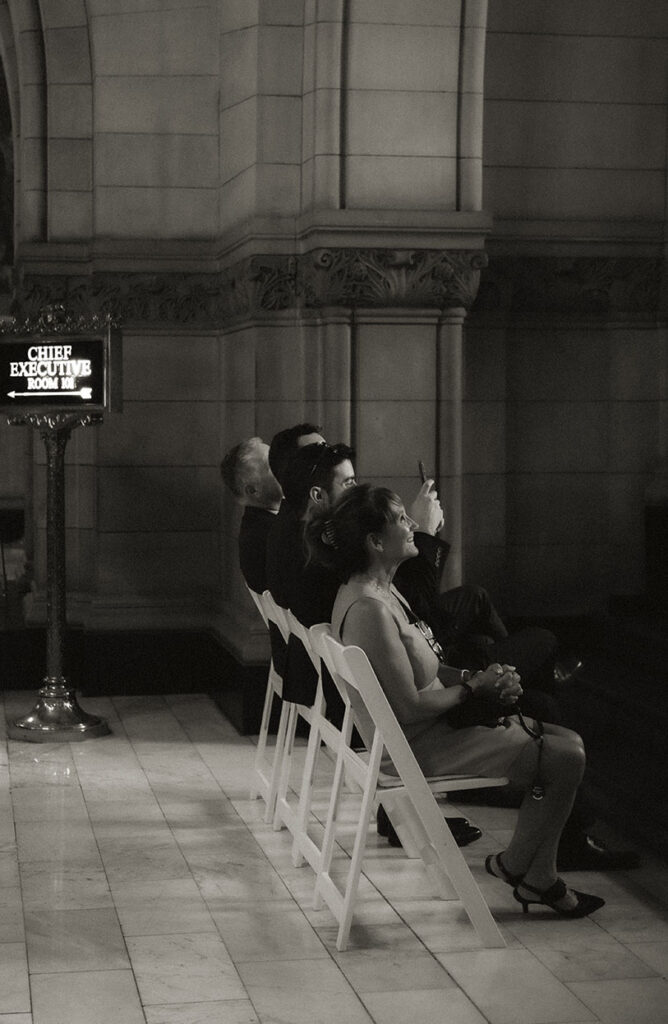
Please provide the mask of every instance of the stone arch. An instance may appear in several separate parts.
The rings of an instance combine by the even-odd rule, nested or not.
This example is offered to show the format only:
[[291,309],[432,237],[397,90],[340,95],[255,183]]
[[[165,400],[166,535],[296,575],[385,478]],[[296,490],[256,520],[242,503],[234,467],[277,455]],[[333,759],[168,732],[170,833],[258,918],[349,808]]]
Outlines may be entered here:
[[45,237],[46,215],[46,113],[45,68],[42,26],[37,0],[26,0],[25,4],[17,0],[3,0],[1,7],[0,30],[2,53],[12,113],[14,150],[14,185],[15,207],[14,226],[15,252],[23,240],[40,240]]
[[4,261],[6,265],[13,264],[13,242],[18,234],[18,205],[15,200],[18,193],[18,178],[20,173],[19,148],[20,104],[19,74],[12,14],[7,0],[0,0],[0,59],[2,63],[11,123],[11,151],[10,157],[13,170],[12,189],[13,220],[12,241],[12,252],[5,250]]
[[46,160],[47,217],[46,236],[48,241],[89,240],[93,233],[93,116],[92,57],[87,6],[85,0],[80,0],[80,4],[55,5],[49,0],[31,0],[40,7],[44,52],[47,105]]
[[92,69],[87,9],[83,0],[79,5],[54,5],[47,0],[0,0],[0,48],[10,101],[14,148],[15,250],[19,258],[26,243],[89,238],[92,233]]

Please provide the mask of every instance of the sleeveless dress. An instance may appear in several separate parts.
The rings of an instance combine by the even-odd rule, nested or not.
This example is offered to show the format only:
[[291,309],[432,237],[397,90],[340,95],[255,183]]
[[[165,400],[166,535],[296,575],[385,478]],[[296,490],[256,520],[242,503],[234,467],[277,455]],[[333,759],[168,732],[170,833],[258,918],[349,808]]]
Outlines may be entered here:
[[[478,726],[456,729],[450,726],[443,714],[429,721],[402,726],[413,752],[425,775],[464,774],[487,776],[505,775],[527,744],[534,741],[522,728],[516,718],[506,718],[497,727]],[[405,603],[395,588],[391,588],[396,601],[389,600],[369,582],[354,578],[339,588],[332,613],[332,631],[344,644],[353,642],[345,634],[345,619],[350,608],[362,598],[369,598],[380,602],[390,611],[412,668],[416,690],[443,686],[437,676],[439,661],[424,635],[415,623],[411,624],[404,608]]]

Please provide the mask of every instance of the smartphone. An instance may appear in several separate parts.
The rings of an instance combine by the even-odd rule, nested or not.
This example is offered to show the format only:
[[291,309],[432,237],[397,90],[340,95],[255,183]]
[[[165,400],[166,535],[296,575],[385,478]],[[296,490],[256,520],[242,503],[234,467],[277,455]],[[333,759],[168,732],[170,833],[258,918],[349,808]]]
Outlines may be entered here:
[[421,480],[423,484],[427,480],[427,476],[423,460],[418,460],[418,467]]

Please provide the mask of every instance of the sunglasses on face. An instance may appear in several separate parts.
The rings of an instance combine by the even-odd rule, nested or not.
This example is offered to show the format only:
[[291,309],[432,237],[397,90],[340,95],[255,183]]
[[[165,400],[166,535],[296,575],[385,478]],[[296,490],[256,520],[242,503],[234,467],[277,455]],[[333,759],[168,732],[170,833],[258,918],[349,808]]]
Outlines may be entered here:
[[334,445],[330,445],[325,442],[319,442],[317,446],[319,450],[318,456],[311,467],[310,474],[310,479],[313,479],[326,457],[340,455],[349,458],[349,450],[348,446],[342,443]]

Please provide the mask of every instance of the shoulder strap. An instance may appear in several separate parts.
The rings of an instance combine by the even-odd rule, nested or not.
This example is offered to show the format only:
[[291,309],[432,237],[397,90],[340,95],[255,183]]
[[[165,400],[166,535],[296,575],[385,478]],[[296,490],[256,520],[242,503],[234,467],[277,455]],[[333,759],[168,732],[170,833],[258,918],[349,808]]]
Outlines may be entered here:
[[419,621],[418,616],[413,611],[403,596],[392,583],[391,590],[393,594],[398,600],[404,611],[408,620],[409,624],[413,625]]

